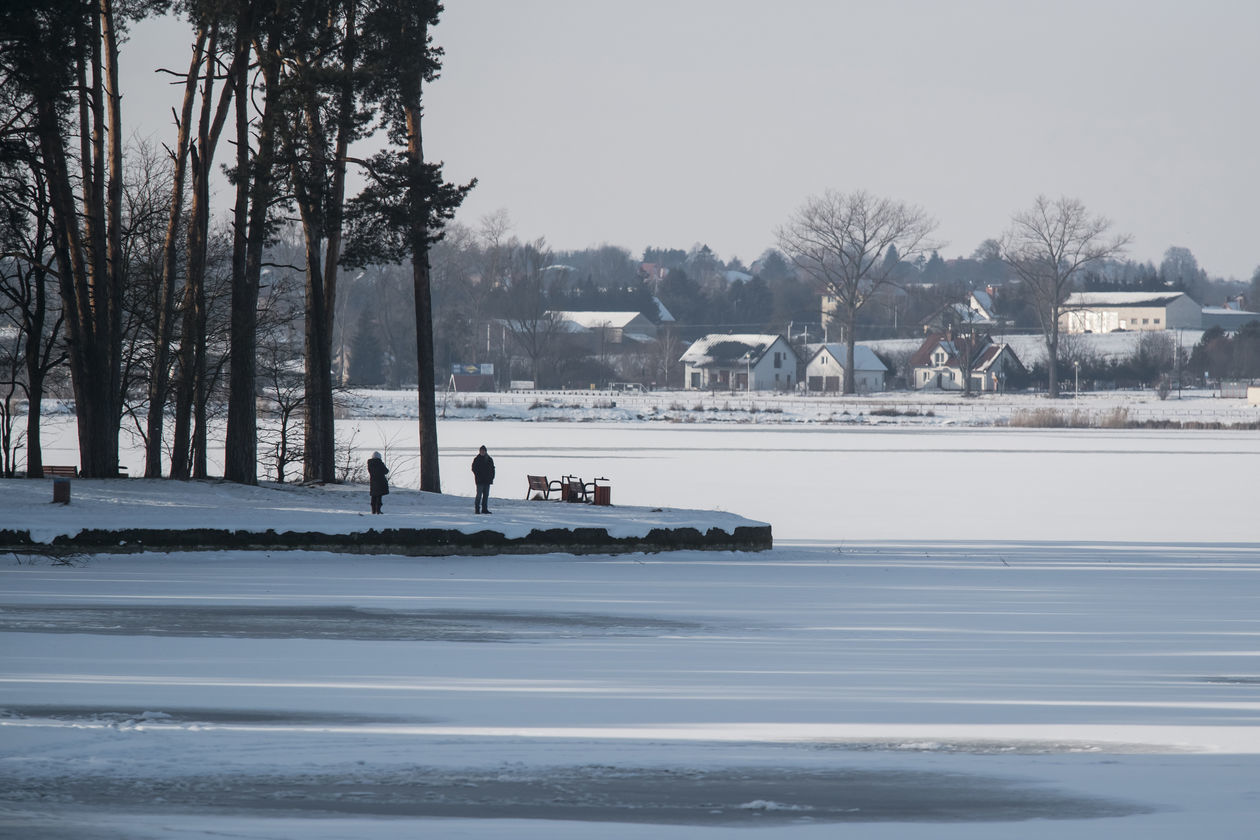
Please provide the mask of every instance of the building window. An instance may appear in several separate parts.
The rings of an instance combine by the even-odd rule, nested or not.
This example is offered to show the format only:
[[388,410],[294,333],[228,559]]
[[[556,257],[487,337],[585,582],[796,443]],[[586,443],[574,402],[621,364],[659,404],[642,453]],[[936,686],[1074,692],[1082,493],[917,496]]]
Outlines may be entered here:
[[782,354],[777,351],[774,355],[773,364],[774,368],[778,369],[782,367]]
[[1160,319],[1158,318],[1154,318],[1153,321],[1154,324],[1160,324]]
[[1142,320],[1142,324],[1145,325],[1149,324],[1148,323],[1148,319],[1144,318]]

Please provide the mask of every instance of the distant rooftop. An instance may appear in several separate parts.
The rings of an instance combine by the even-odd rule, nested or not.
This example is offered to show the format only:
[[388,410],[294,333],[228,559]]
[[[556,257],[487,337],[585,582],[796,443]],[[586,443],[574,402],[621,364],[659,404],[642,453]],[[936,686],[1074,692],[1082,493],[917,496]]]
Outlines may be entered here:
[[712,364],[730,364],[747,358],[754,364],[780,336],[776,334],[709,334],[694,342],[681,357],[681,361],[700,366]]
[[1184,292],[1079,292],[1070,295],[1064,303],[1069,307],[1104,306],[1120,307],[1127,306],[1161,306],[1186,296]]

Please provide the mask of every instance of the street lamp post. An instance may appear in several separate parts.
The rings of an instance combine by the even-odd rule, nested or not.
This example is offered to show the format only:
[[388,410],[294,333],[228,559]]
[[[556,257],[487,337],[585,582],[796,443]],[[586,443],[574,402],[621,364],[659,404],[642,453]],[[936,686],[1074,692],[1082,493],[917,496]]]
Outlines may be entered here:
[[1079,360],[1074,360],[1075,376],[1074,399],[1078,398],[1079,394],[1079,376],[1080,364]]

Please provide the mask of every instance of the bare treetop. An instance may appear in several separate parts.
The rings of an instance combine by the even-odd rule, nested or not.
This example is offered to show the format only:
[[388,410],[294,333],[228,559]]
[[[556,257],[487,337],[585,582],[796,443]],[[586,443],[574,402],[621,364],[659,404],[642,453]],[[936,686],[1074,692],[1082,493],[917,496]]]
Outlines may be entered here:
[[1119,255],[1131,241],[1131,236],[1124,234],[1110,234],[1111,221],[1100,215],[1090,215],[1079,199],[1064,197],[1052,201],[1043,195],[1038,196],[1031,209],[1013,215],[1011,227],[1001,241],[1001,255],[1023,280],[1048,281],[1066,296],[1069,290],[1058,287],[1071,282],[1080,271],[1094,263]]
[[807,199],[776,232],[779,246],[800,270],[818,282],[824,290],[840,299],[843,305],[855,305],[858,309],[868,294],[894,276],[897,260],[887,260],[890,250],[902,261],[940,247],[927,239],[937,224],[923,209],[899,201],[875,196],[863,190],[846,193],[830,189],[821,194]]
[[1111,234],[1111,221],[1101,215],[1091,215],[1079,199],[1061,197],[1054,201],[1043,195],[1037,197],[1031,209],[1014,214],[1010,227],[1001,240],[1000,256],[1015,272],[1034,300],[1047,345],[1049,396],[1058,396],[1057,360],[1058,356],[1059,320],[1064,303],[1074,288],[1078,274],[1094,264],[1121,254],[1132,239],[1128,234]]
[[[779,245],[799,270],[818,285],[820,292],[834,299],[836,316],[842,327],[847,348],[845,370],[852,371],[857,313],[881,287],[892,283],[901,261],[913,258],[939,246],[927,240],[937,222],[921,208],[898,201],[875,196],[863,190],[846,193],[829,189],[820,195],[808,198],[776,232]],[[845,374],[844,393],[853,393],[852,377]]]

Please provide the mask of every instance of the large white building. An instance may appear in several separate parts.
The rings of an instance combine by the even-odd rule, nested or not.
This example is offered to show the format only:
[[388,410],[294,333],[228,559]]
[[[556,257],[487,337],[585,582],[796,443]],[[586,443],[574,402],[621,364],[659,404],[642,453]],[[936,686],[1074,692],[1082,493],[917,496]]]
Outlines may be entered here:
[[1059,320],[1060,330],[1067,333],[1106,333],[1118,331],[1153,331],[1182,328],[1200,329],[1203,321],[1202,307],[1183,292],[1088,292],[1071,294],[1063,305]]

